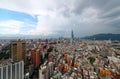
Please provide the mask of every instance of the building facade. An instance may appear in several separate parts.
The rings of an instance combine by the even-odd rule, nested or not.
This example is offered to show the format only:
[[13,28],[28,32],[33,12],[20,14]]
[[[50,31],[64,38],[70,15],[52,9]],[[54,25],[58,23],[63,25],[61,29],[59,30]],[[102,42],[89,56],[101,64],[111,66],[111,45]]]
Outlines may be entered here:
[[26,51],[26,42],[21,40],[17,40],[19,41],[12,41],[11,44],[11,57],[13,60],[14,61],[19,61],[24,60],[25,63],[26,57],[25,59]]
[[0,79],[24,79],[24,62],[22,61],[18,61],[20,62],[17,62],[13,64],[11,63],[7,64],[3,64],[1,65],[0,63]]
[[31,60],[32,64],[36,67],[39,67],[40,63],[40,50],[38,48],[37,50],[33,49],[31,51]]

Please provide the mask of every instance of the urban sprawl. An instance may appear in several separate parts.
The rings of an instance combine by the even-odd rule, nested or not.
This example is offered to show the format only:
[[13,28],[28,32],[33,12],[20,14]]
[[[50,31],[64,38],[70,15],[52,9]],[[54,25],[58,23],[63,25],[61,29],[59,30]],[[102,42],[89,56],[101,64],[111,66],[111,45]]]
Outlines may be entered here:
[[103,41],[95,40],[87,40],[76,38],[75,39],[72,33],[71,38],[46,39],[35,39],[15,40],[10,41],[6,40],[1,40],[0,45],[0,56],[2,56],[0,60],[0,79],[120,79],[120,48],[119,50],[120,45],[120,41],[102,40]]

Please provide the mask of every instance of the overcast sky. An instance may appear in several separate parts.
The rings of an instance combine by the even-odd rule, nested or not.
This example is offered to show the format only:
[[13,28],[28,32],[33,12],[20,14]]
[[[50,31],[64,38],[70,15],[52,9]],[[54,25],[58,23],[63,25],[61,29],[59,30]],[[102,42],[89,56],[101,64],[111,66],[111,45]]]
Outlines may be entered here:
[[51,35],[68,36],[66,37],[70,36],[71,29],[72,31],[73,29],[75,36],[80,37],[96,34],[101,33],[120,33],[120,0],[0,0],[0,34],[22,34],[29,35],[27,34],[34,35],[42,35],[47,36]]

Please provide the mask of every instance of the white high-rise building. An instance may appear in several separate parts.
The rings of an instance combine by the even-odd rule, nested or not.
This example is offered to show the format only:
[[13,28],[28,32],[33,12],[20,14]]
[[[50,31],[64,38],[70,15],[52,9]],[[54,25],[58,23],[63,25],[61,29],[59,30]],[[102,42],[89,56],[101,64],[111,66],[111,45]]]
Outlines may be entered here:
[[24,62],[22,61],[13,63],[9,62],[0,64],[0,79],[24,79]]

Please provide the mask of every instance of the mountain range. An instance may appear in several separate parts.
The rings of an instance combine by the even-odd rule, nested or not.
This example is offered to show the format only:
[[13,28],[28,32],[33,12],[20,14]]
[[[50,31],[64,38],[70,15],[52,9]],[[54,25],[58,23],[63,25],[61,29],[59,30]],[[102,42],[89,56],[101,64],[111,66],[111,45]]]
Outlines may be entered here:
[[83,39],[90,39],[93,40],[91,39],[100,40],[120,40],[120,34],[116,34],[109,33],[105,34],[98,34],[90,36],[83,37]]

